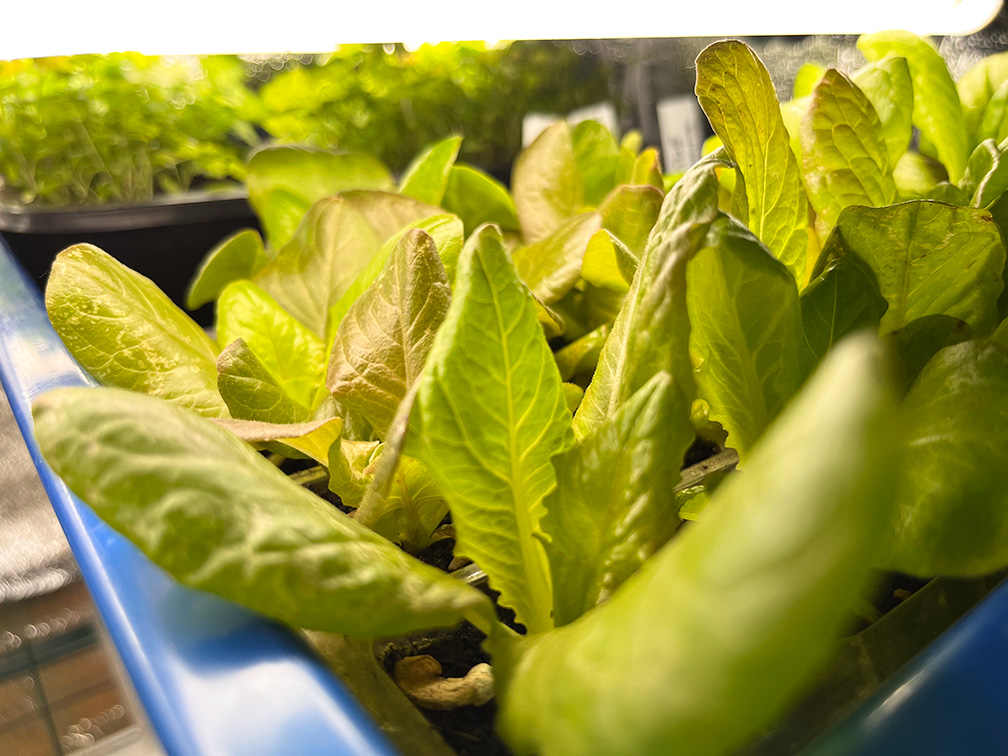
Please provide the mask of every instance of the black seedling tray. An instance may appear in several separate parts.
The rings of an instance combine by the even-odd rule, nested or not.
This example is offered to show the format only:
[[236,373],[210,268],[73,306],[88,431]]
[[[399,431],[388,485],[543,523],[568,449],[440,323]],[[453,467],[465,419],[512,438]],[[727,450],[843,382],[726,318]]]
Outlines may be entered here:
[[[242,228],[259,228],[259,223],[250,206],[244,189],[224,192],[192,192],[139,203],[58,208],[33,208],[29,206],[0,204],[0,232],[25,269],[43,288],[53,259],[62,249],[77,243],[86,242],[101,248],[129,267],[154,280],[173,301],[182,306],[187,285],[203,256],[223,238]],[[199,323],[207,326],[213,319],[212,305],[207,305],[193,315]]]

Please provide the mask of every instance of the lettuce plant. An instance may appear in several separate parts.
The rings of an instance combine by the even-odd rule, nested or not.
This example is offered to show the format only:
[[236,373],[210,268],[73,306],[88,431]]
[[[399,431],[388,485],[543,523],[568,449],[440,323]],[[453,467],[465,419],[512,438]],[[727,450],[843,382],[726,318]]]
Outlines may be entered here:
[[[192,325],[146,281],[93,248],[73,247],[57,260],[46,295],[54,325],[86,368],[114,389],[53,391],[35,404],[36,434],[51,465],[96,511],[181,581],[236,600],[295,626],[369,638],[470,621],[486,634],[498,684],[500,732],[518,754],[722,753],[744,743],[781,712],[822,659],[872,565],[919,574],[980,574],[1008,564],[1004,494],[1007,351],[1002,296],[1006,249],[991,211],[1002,195],[999,145],[983,141],[967,156],[970,128],[926,41],[895,32],[861,40],[871,64],[850,76],[832,69],[803,79],[807,94],[781,107],[761,61],[741,42],[714,43],[697,60],[697,96],[723,146],[690,169],[666,194],[653,152],[616,142],[595,125],[550,128],[517,160],[511,191],[456,161],[457,139],[425,149],[396,185],[375,160],[288,148],[260,152],[250,163],[249,186],[267,236],[236,235],[210,254],[191,290],[218,299],[217,342]],[[516,619],[518,632],[499,622],[487,596],[409,556],[430,541],[449,510],[458,553],[474,560]],[[740,470],[690,502],[688,528],[675,492],[684,457],[697,434],[721,440],[738,453]],[[296,485],[234,435],[264,447],[320,460],[351,518]],[[908,98],[922,151],[909,153]]]
[[[77,246],[57,259],[46,297],[53,322],[81,363],[104,383],[154,394],[215,418],[241,437],[283,455],[312,457],[330,469],[330,486],[347,506],[358,507],[398,405],[421,372],[432,338],[445,316],[466,231],[489,221],[497,225],[535,299],[537,318],[559,349],[569,342],[566,320],[550,306],[566,297],[568,314],[578,314],[585,328],[606,328],[606,314],[627,286],[606,252],[642,244],[663,197],[656,152],[619,144],[597,123],[553,127],[516,165],[514,194],[479,170],[456,163],[462,138],[452,137],[423,150],[396,183],[382,163],[367,155],[294,147],[267,147],[251,157],[248,173],[249,196],[262,221],[264,236],[249,228],[228,238],[207,255],[188,292],[190,308],[217,299],[216,339],[209,338],[153,286],[94,247]],[[414,551],[430,542],[448,507],[421,463],[409,457],[393,487],[360,513],[360,520]],[[580,274],[591,245],[604,253],[594,254],[596,287]],[[592,355],[583,351],[567,377],[590,375]],[[570,383],[562,390],[566,402],[580,399],[580,387]],[[555,180],[571,195],[561,200],[547,190]]]
[[[863,36],[857,45],[871,62],[849,76],[834,69],[823,72],[805,94],[778,109],[770,81],[752,52],[739,43],[718,42],[698,57],[697,94],[724,148],[734,185],[722,175],[722,206],[731,207],[793,273],[797,286],[802,337],[797,346],[801,371],[808,372],[843,334],[865,327],[876,329],[891,352],[908,408],[904,423],[913,430],[902,445],[906,456],[898,505],[881,565],[917,574],[979,574],[1003,565],[1000,518],[990,515],[1002,498],[990,491],[1004,446],[999,421],[1006,408],[996,389],[1000,350],[997,327],[1006,314],[1004,291],[1005,250],[999,223],[999,206],[1005,191],[1000,165],[1006,144],[997,142],[997,90],[1006,77],[1000,55],[981,62],[956,85],[936,50],[926,41],[902,31]],[[959,360],[953,382],[970,396],[955,392],[956,399],[989,419],[962,426],[938,443],[944,418],[921,411],[941,390],[932,372],[959,349],[978,358]],[[698,369],[698,394],[709,410],[708,417],[743,441],[748,431],[752,405],[699,380],[703,367]],[[765,340],[779,371],[793,355],[793,341]],[[909,149],[912,128],[919,131],[919,152]],[[982,369],[989,379],[975,384],[966,376]],[[772,186],[763,183],[768,171],[781,180]],[[790,304],[778,318],[795,318]],[[782,378],[763,372],[776,388]]]
[[260,90],[264,113],[262,127],[279,140],[375,153],[398,172],[421,146],[460,131],[467,133],[463,159],[491,169],[505,168],[521,149],[521,127],[524,114],[531,111],[564,112],[614,97],[614,75],[605,61],[574,53],[570,46],[546,42],[518,42],[490,45],[480,42],[438,43],[407,50],[401,45],[342,45],[335,52],[317,56],[312,65],[300,65],[271,76]]
[[106,56],[84,55],[9,61],[0,64],[0,196],[9,201],[42,205],[143,201],[157,194],[186,191],[193,183],[243,179],[246,150],[260,142],[254,124],[258,117],[257,99],[247,85],[244,67],[238,57],[170,58],[121,53]]

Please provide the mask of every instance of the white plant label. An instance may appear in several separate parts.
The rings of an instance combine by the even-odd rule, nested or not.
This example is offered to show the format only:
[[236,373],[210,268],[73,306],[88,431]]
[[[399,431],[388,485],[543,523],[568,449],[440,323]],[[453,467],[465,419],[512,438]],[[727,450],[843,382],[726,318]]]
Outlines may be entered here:
[[530,144],[547,128],[560,121],[565,120],[571,127],[585,120],[595,120],[608,129],[618,140],[620,136],[618,117],[615,107],[611,102],[606,101],[583,107],[570,112],[565,119],[561,115],[547,113],[531,112],[526,114],[522,123],[522,144],[523,148]]
[[530,112],[524,116],[522,123],[522,147],[524,148],[531,144],[539,135],[549,127],[563,120],[561,116],[554,114]]
[[621,137],[616,109],[611,102],[606,101],[581,108],[570,112],[566,119],[569,125],[573,126],[585,120],[594,120],[607,128],[618,141]]
[[704,135],[702,111],[693,95],[665,98],[658,102],[656,107],[664,169],[666,173],[676,173],[686,170],[700,158]]

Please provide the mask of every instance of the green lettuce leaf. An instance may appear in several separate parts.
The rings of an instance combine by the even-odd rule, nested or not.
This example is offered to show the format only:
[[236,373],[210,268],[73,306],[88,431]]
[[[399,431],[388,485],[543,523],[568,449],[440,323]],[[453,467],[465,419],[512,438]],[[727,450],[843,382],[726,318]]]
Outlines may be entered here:
[[408,551],[416,553],[436,540],[436,530],[448,512],[448,505],[426,468],[419,460],[401,454],[405,433],[417,388],[415,384],[400,406],[385,443],[342,440],[341,445],[331,447],[329,457],[329,489],[340,497],[343,504],[358,508],[355,517],[357,522],[402,545]]
[[221,343],[228,344],[241,339],[289,397],[299,404],[310,409],[324,396],[325,346],[322,339],[302,324],[285,310],[263,289],[250,281],[244,280],[230,283],[222,293],[218,302],[217,333]]
[[566,322],[560,314],[544,303],[537,297],[533,294],[533,300],[538,320],[545,336],[548,340],[561,336],[566,332]]
[[802,370],[806,375],[821,361],[832,347],[846,335],[860,329],[870,329],[876,333],[889,304],[879,292],[877,280],[867,265],[855,257],[845,257],[831,261],[801,294],[799,301],[801,311],[803,336],[801,354]]
[[890,305],[880,321],[882,333],[898,329],[917,318],[933,314],[946,314],[964,321],[979,334],[989,333],[999,321],[996,304],[1002,289],[1002,273],[1005,263],[1005,250],[997,227],[987,212],[929,201],[913,201],[882,208],[850,207],[843,212],[822,253],[823,262],[854,254],[866,264],[876,276],[880,292]]
[[[341,438],[341,443],[330,447],[328,466],[330,475],[328,484],[329,490],[338,495],[345,506],[352,507],[359,507],[364,496],[365,492],[373,477],[371,465],[382,442],[378,441],[358,441]],[[369,527],[369,523],[361,523]]]
[[[364,475],[363,479],[351,473],[355,493],[359,482],[363,481],[364,485],[355,517],[358,522],[369,527],[381,520],[392,494],[403,453],[418,392],[421,386],[421,381],[415,381],[402,400],[388,429],[379,455],[368,463],[366,468],[359,468]],[[336,490],[330,481],[331,490]]]
[[432,237],[435,243],[448,277],[450,283],[454,281],[457,262],[464,240],[463,224],[456,215],[442,214],[411,223],[385,243],[380,251],[370,260],[351,285],[330,309],[327,320],[327,342],[331,345],[338,327],[354,302],[367,290],[385,267],[392,251],[406,233],[413,229],[421,229]]
[[635,186],[625,185],[617,188],[607,196],[599,208],[603,221],[603,227],[621,240],[637,259],[642,254],[651,230],[658,218],[664,197],[660,190],[652,186]]
[[[807,95],[801,98],[781,103],[780,107],[782,119],[789,136],[790,147],[801,167],[802,162],[801,123],[808,111],[811,100],[811,95]],[[717,139],[716,135],[711,139]]]
[[887,553],[881,559],[884,566],[917,575],[983,575],[1008,565],[1008,351],[997,343],[970,341],[943,349],[924,368],[906,398],[902,410],[904,464],[897,489],[896,508],[890,524]]
[[462,141],[461,136],[452,136],[433,144],[421,152],[407,168],[399,184],[399,193],[432,205],[440,205],[447,189],[450,173],[457,157]]
[[583,398],[584,390],[579,386],[572,383],[564,382],[562,385],[563,392],[568,409],[571,413],[575,413]]
[[659,373],[637,392],[595,431],[553,460],[558,485],[545,500],[546,513],[542,521],[553,584],[554,620],[558,626],[568,624],[596,605],[603,602],[674,534],[679,524],[676,502],[671,492],[679,479],[679,462],[695,436],[691,424],[675,407],[673,382],[668,373]]
[[353,189],[392,189],[392,178],[385,166],[372,156],[356,153],[338,154],[306,147],[292,146],[271,146],[259,150],[250,158],[246,178],[250,202],[262,222],[267,242],[275,249],[280,249],[291,239],[306,213],[319,200]]
[[854,83],[869,100],[879,119],[890,165],[895,166],[907,150],[912,134],[912,116],[914,101],[913,82],[906,58],[895,56],[887,56],[862,68],[851,76]]
[[81,243],[63,251],[54,259],[45,294],[47,312],[55,330],[78,363],[101,383],[157,396],[208,417],[226,417],[227,409],[217,390],[216,345],[199,326],[180,309],[149,279],[126,267],[97,247]]
[[514,608],[519,620],[534,633],[552,627],[550,585],[543,547],[535,537],[543,511],[542,498],[556,483],[550,458],[570,444],[570,418],[557,369],[537,318],[532,296],[519,280],[496,229],[486,225],[468,240],[460,259],[455,294],[446,319],[436,337],[419,388],[405,451],[423,461],[450,505],[457,536],[456,551],[473,559],[487,574],[503,605]]
[[472,234],[482,223],[495,223],[504,231],[520,229],[514,201],[505,186],[495,179],[477,168],[464,164],[456,164],[450,169],[448,183],[442,204],[445,209],[459,217],[464,224],[466,235]]
[[826,71],[826,69],[817,64],[809,62],[802,65],[795,76],[792,89],[792,98],[796,100],[810,95]]
[[914,97],[912,115],[912,122],[921,132],[922,141],[934,145],[935,155],[947,169],[950,180],[956,184],[964,173],[969,150],[965,122],[957,90],[946,65],[936,48],[924,39],[906,31],[884,31],[860,37],[856,46],[870,62],[878,61],[890,55],[895,55],[906,59],[913,84]]
[[289,243],[253,278],[286,309],[319,336],[325,336],[331,307],[336,304],[386,242],[409,224],[442,214],[439,209],[410,198],[383,192],[347,192],[338,197],[321,200],[311,208]]
[[521,231],[527,243],[535,243],[547,237],[559,228],[566,220],[580,211],[584,202],[584,186],[577,168],[570,129],[562,122],[548,128],[518,156],[514,164],[511,185]]
[[868,99],[846,76],[835,69],[828,69],[811,97],[809,110],[802,123],[802,170],[809,201],[817,214],[817,226],[823,239],[834,225],[841,211],[849,205],[881,206],[893,202],[896,189],[879,118]]
[[696,94],[708,120],[744,179],[746,214],[739,216],[776,257],[787,266],[800,286],[806,281],[808,250],[808,206],[796,158],[792,151],[774,88],[768,73],[756,54],[744,42],[723,41],[709,45],[697,58]]
[[338,300],[380,247],[380,240],[368,220],[340,196],[321,200],[311,207],[294,236],[278,253],[276,257],[255,275],[254,280],[269,293],[289,312],[319,336],[324,336],[329,308]]
[[966,206],[970,205],[970,196],[957,186],[948,181],[942,181],[930,189],[921,199],[928,199],[955,205]]
[[576,167],[584,185],[584,203],[589,206],[598,206],[615,187],[620,166],[620,148],[610,131],[595,120],[586,120],[574,125],[570,130]]
[[986,140],[977,145],[969,159],[964,177],[959,187],[971,198],[969,202],[970,206],[983,209],[989,209],[1003,196],[1008,188],[1008,161],[993,140]]
[[897,388],[903,396],[908,392],[911,386],[927,363],[943,348],[969,340],[974,336],[971,328],[964,322],[946,315],[930,315],[913,320],[902,328],[886,335],[883,342],[889,349]]
[[434,533],[448,512],[449,507],[433,479],[421,461],[408,456],[401,455],[391,490],[383,503],[381,512],[369,527],[402,546],[409,552],[416,553],[430,544]]
[[35,434],[48,462],[74,492],[171,575],[188,586],[218,594],[290,625],[369,638],[456,624],[463,616],[488,630],[493,620],[492,606],[480,592],[416,560],[296,484],[244,442],[204,418],[150,397],[112,389],[73,388],[56,390],[35,401]]
[[643,148],[643,136],[639,130],[632,130],[625,133],[620,140],[620,149],[625,150],[635,156]]
[[218,388],[231,416],[236,419],[285,424],[303,423],[311,419],[312,413],[309,407],[294,400],[270,370],[262,362],[243,339],[240,338],[229,344],[217,358]]
[[267,261],[267,257],[262,238],[257,230],[251,229],[243,229],[226,238],[211,250],[203,260],[186,293],[186,308],[193,310],[216,299],[227,285],[233,281],[252,277]]
[[957,83],[957,88],[970,144],[974,145],[981,141],[976,136],[984,112],[993,96],[1008,78],[1008,53],[1002,52],[984,58],[967,71]]
[[947,180],[947,174],[942,164],[916,152],[905,152],[894,167],[893,177],[897,187],[898,196],[902,199],[916,199],[929,198],[939,184]]
[[438,207],[403,195],[387,192],[362,190],[342,192],[341,197],[345,202],[363,215],[374,230],[379,240],[379,244],[383,244],[399,232],[411,224],[444,214],[444,210]]
[[576,437],[583,438],[618,410],[619,406],[662,370],[672,375],[685,405],[691,401],[694,393],[692,371],[688,351],[689,323],[686,313],[686,266],[689,259],[703,244],[707,229],[717,216],[718,184],[714,164],[702,161],[688,171],[666,198],[633,281],[600,356],[597,370],[573,419]]
[[1008,80],[994,92],[982,114],[980,122],[974,138],[979,142],[987,139],[991,139],[999,143],[1008,135]]
[[595,369],[602,348],[610,331],[610,325],[602,325],[555,352],[554,356],[562,379],[568,381],[580,375],[590,375]]
[[857,596],[892,505],[893,427],[891,392],[886,390],[879,350],[869,337],[839,346],[753,452],[746,470],[729,476],[713,495],[701,518],[651,559],[606,602],[567,627],[522,638],[492,638],[491,649],[497,674],[500,730],[515,754],[638,756],[680,753],[696,756],[731,753],[790,703],[798,687],[828,654],[848,606]]
[[640,153],[635,159],[633,171],[629,181],[631,185],[653,187],[663,192],[664,188],[664,181],[661,171],[661,165],[657,148],[648,148]]
[[520,278],[545,305],[558,300],[571,289],[580,277],[584,255],[590,239],[601,227],[603,218],[597,213],[582,213],[565,221],[552,233],[532,245],[521,247],[514,251],[512,258]]
[[759,437],[799,387],[804,377],[798,361],[802,327],[797,288],[789,273],[746,228],[730,217],[722,217],[712,224],[706,244],[686,267],[686,298],[690,324],[689,349],[693,364],[698,397],[708,402],[710,420],[720,423],[728,434],[727,444],[736,450],[743,465]]
[[1008,319],[1005,319],[989,337],[991,341],[995,342],[1008,349]]
[[230,432],[242,440],[252,444],[264,444],[268,449],[279,445],[280,452],[286,456],[291,456],[287,450],[292,449],[299,455],[310,458],[323,465],[328,465],[331,447],[339,442],[343,427],[343,419],[330,417],[317,419],[302,423],[288,424],[226,418],[213,418],[214,423]]
[[603,228],[591,237],[585,250],[581,271],[581,275],[584,280],[597,287],[614,291],[621,294],[628,291],[639,263],[638,257],[633,254],[620,239]]
[[337,330],[325,384],[340,404],[360,414],[372,425],[379,436],[384,436],[400,403],[421,373],[436,332],[443,322],[451,297],[450,287],[433,238],[420,229],[414,229],[403,235],[393,250],[383,271],[350,308]]

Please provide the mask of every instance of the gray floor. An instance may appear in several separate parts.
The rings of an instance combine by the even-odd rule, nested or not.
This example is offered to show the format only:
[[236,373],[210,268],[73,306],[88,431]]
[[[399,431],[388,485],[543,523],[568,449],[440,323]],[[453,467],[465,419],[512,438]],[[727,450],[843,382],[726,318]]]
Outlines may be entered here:
[[163,753],[144,724],[132,695],[120,676],[118,662],[97,621],[96,610],[80,578],[74,559],[43,489],[4,395],[0,388],[0,754],[7,756],[52,756],[114,754],[118,756],[150,756]]

